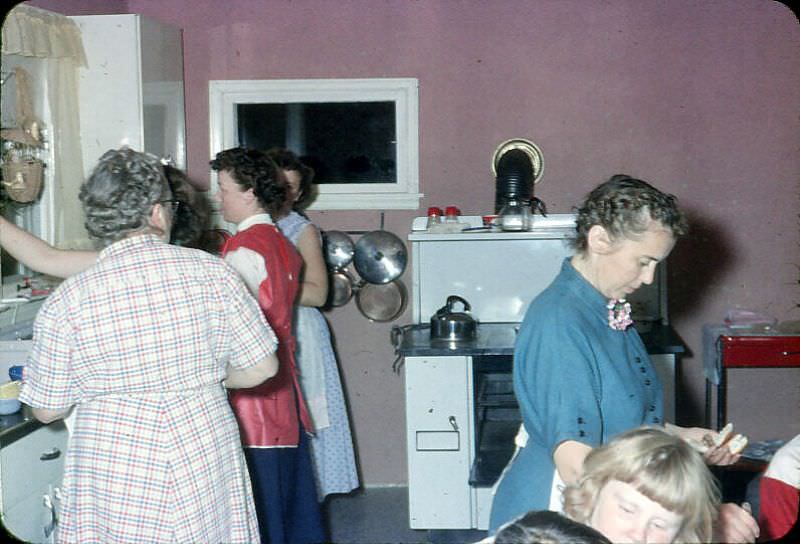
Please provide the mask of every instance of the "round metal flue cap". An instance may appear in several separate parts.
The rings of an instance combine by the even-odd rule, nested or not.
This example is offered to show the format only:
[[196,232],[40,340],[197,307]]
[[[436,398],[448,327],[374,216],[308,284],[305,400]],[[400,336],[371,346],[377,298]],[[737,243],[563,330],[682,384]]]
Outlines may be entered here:
[[492,164],[492,172],[494,176],[498,176],[498,167],[503,156],[507,152],[513,150],[520,150],[526,154],[530,161],[532,170],[532,180],[534,184],[540,182],[544,167],[543,155],[539,147],[533,141],[522,138],[514,138],[502,142],[496,149],[493,155]]

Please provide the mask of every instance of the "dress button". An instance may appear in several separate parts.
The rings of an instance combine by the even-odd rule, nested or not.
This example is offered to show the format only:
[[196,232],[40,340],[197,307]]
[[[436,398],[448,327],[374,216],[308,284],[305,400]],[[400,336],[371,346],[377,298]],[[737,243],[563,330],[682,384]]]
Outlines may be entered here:
[[650,386],[651,384],[651,380],[647,379],[643,381],[646,386]]
[[650,404],[649,409],[650,412],[654,412],[655,410],[655,406]]
[[641,358],[637,356],[638,357],[634,357],[636,358],[634,359],[636,363],[641,363]]

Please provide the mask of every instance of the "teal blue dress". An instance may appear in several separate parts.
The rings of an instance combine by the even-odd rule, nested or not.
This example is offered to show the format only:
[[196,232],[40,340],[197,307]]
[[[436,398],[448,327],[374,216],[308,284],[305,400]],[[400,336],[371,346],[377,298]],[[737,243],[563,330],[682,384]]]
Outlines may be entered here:
[[492,504],[489,531],[492,535],[499,526],[528,511],[548,509],[554,472],[553,452],[560,443],[571,439],[595,448],[615,435],[643,424],[663,425],[663,389],[641,339],[632,325],[624,331],[613,330],[608,323],[607,299],[574,269],[569,259],[565,259],[559,275],[531,304],[521,325],[515,348],[513,374],[515,394],[519,403],[524,425],[529,437],[527,443],[510,463],[500,481]]

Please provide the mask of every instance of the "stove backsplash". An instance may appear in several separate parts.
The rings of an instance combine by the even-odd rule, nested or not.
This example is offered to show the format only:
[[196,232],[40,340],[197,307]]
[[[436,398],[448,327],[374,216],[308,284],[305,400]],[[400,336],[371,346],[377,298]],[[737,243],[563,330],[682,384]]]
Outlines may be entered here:
[[[470,303],[474,316],[481,322],[521,322],[530,301],[550,284],[560,269],[563,259],[573,254],[568,241],[574,236],[574,216],[570,214],[550,214],[546,218],[537,216],[533,230],[525,232],[500,232],[470,231],[458,233],[427,233],[424,229],[426,218],[416,218],[409,236],[413,274],[412,295],[413,319],[415,323],[427,323],[435,312],[444,305],[449,295],[459,295]],[[634,320],[643,325],[657,321],[667,324],[666,274],[665,263],[660,263],[653,284],[642,287],[629,298]],[[480,226],[480,216],[462,216],[460,220]]]

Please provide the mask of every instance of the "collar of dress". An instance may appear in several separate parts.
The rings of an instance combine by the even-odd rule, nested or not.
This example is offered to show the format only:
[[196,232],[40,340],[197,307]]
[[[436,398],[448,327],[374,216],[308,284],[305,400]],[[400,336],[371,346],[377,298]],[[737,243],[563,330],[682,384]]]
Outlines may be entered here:
[[101,260],[110,256],[118,254],[139,246],[150,245],[165,244],[164,240],[155,234],[140,234],[128,237],[113,243],[102,250],[98,256],[98,260]]
[[592,313],[613,329],[618,330],[625,330],[632,322],[627,322],[624,327],[618,329],[610,325],[609,318],[609,300],[593,286],[572,266],[569,256],[562,262],[562,274],[564,274],[568,287],[578,295],[579,299],[585,301]]
[[270,215],[265,213],[250,216],[242,221],[237,225],[237,232],[245,230],[248,228],[257,224],[264,224],[275,225]]

